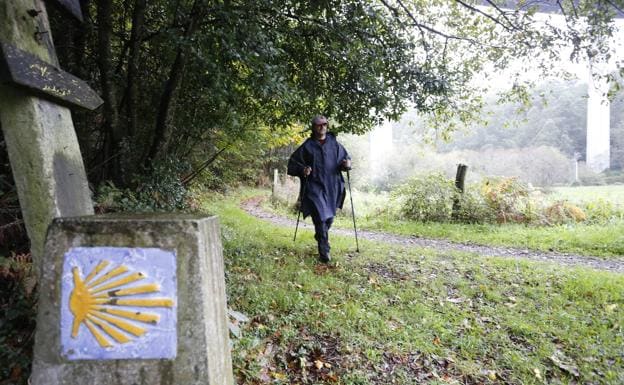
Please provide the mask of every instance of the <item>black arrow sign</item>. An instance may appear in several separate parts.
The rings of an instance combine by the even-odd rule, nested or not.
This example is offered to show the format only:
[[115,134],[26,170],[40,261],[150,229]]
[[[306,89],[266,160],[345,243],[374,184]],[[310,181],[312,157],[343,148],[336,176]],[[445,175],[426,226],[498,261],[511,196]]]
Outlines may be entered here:
[[33,93],[62,105],[70,106],[77,106],[91,110],[98,108],[104,101],[91,89],[87,83],[71,74],[59,69],[31,54],[21,50],[10,44],[0,42],[0,82],[9,83],[26,88]]

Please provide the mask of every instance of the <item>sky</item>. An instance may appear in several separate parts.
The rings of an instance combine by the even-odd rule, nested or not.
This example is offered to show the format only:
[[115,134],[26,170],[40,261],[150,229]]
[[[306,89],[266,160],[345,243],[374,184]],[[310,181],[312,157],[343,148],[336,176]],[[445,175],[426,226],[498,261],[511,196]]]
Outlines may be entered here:
[[[533,68],[529,66],[528,70],[518,71],[528,62],[519,57],[518,62],[511,65],[509,71],[498,71],[490,70],[486,80],[484,76],[475,76],[475,81],[481,83],[487,81],[492,91],[498,91],[510,88],[514,81],[513,72],[524,74],[524,78],[519,80],[540,81],[547,80],[538,68]],[[392,131],[391,124],[386,123],[370,132],[369,137],[369,154],[371,162],[369,172],[373,175],[377,174],[383,166],[384,161],[388,154],[392,153]],[[606,74],[624,66],[624,18],[615,19],[616,32],[612,42],[612,56],[609,62],[594,66],[594,70]],[[578,80],[587,83],[590,79],[590,72],[587,60],[576,62],[569,59],[572,51],[572,47],[562,50],[560,60],[554,64],[558,67],[576,76]],[[537,14],[535,18],[565,28],[565,20],[563,15],[550,13]],[[606,93],[606,87],[603,92]]]
[[[608,63],[594,64],[596,70],[603,73],[607,73],[618,69],[618,62],[620,67],[624,66],[624,18],[619,18],[614,21],[616,32],[614,36],[611,40],[612,54],[611,60]],[[572,51],[572,45],[561,52],[560,60],[554,64],[559,68],[568,71],[582,81],[586,83],[589,79],[588,61],[584,60],[576,62],[569,59]],[[513,82],[513,78],[510,74],[520,68],[527,61],[520,58],[517,63],[512,65],[510,72],[500,72],[492,77],[491,84],[496,88],[502,88],[510,86]],[[564,15],[548,13],[536,14],[536,19],[549,22],[557,26],[564,27],[565,23]],[[525,80],[536,80],[543,79],[543,76],[538,69],[529,67],[527,71],[523,71]]]

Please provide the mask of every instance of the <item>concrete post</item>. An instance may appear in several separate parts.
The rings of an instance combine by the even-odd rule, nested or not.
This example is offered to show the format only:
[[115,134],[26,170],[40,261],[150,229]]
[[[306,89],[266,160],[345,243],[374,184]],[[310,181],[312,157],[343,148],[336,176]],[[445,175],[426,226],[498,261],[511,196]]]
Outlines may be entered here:
[[[610,102],[606,95],[609,88],[609,84],[607,80],[599,77],[605,71],[590,61],[589,66],[588,86],[587,117],[586,146],[586,163],[588,168],[593,171],[599,173],[610,168]],[[594,69],[598,74],[594,75]]]
[[104,215],[55,219],[48,234],[45,250],[46,265],[41,278],[39,308],[31,384],[36,385],[233,385],[228,330],[223,259],[217,218],[188,215],[160,215],[138,216]]
[[[37,97],[11,85],[0,84],[0,119],[25,223],[31,243],[31,250],[37,272],[42,266],[41,259],[46,231],[53,218],[62,216],[93,215],[93,209],[85,171],[70,112],[67,108]],[[0,1],[0,40],[32,54],[45,62],[59,66],[54,52],[45,5],[41,0]]]
[[275,199],[277,198],[278,191],[279,185],[278,187],[279,180],[278,169],[274,169],[274,172],[272,186],[272,198]]

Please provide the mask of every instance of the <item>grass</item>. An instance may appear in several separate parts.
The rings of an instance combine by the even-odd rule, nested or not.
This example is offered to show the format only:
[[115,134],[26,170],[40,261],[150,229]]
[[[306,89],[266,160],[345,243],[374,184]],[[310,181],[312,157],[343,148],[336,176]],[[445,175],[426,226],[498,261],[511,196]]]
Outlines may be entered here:
[[624,280],[617,274],[559,267],[555,265],[523,262],[448,253],[441,254],[421,249],[397,247],[362,241],[362,253],[353,254],[352,239],[332,236],[332,252],[335,262],[328,266],[316,263],[314,239],[310,230],[303,230],[297,244],[292,243],[292,229],[276,227],[249,216],[238,207],[238,201],[254,191],[231,197],[205,198],[204,208],[219,215],[222,227],[229,307],[249,316],[249,322],[240,321],[241,335],[233,338],[233,362],[238,384],[315,384],[329,383],[344,384],[528,384],[561,383],[619,384],[624,382]]
[[[520,224],[476,224],[421,222],[398,220],[389,213],[378,209],[386,204],[388,199],[388,195],[368,194],[354,191],[354,203],[357,215],[357,227],[363,229],[388,232],[396,234],[432,238],[446,239],[458,242],[468,242],[486,245],[513,247],[544,251],[554,251],[607,258],[616,258],[624,255],[624,220],[613,220],[608,223],[574,223],[549,226],[536,226]],[[344,211],[340,212],[335,221],[336,227],[352,228],[353,224],[351,217],[349,196],[346,198]],[[286,216],[294,216],[289,207],[266,204],[265,208]],[[267,196],[265,191],[257,190],[257,194]]]
[[[522,248],[545,251],[554,251],[584,255],[600,256],[606,258],[621,257],[624,253],[624,221],[619,221],[608,225],[598,224],[570,224],[551,226],[528,226],[520,224],[506,224],[502,225],[486,224],[473,225],[454,223],[430,223],[390,220],[382,216],[358,218],[359,226],[363,229],[379,230],[398,234],[447,239],[458,242],[470,242],[479,244]],[[348,219],[338,219],[336,225],[347,227],[351,224]]]
[[587,186],[565,187],[558,187],[551,189],[553,190],[549,197],[554,200],[559,200],[564,199],[574,203],[588,202],[592,200],[601,199],[611,202],[620,206],[624,206],[624,185],[607,185],[603,186]]

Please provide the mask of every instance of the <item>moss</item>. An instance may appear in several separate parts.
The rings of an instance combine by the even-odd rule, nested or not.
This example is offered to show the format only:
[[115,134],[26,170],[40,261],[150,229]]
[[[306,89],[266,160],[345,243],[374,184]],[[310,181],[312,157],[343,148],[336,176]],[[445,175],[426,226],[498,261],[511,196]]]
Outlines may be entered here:
[[35,32],[45,31],[49,31],[49,24],[47,18],[47,14],[45,10],[34,16],[29,15],[28,11],[32,9],[33,5],[33,1],[14,0],[16,1],[4,1],[0,3],[0,35],[3,41],[12,44],[20,49],[31,53],[48,62],[55,64],[56,58],[52,60],[48,51],[48,47],[43,39],[51,39],[50,33],[46,33],[40,34]]

